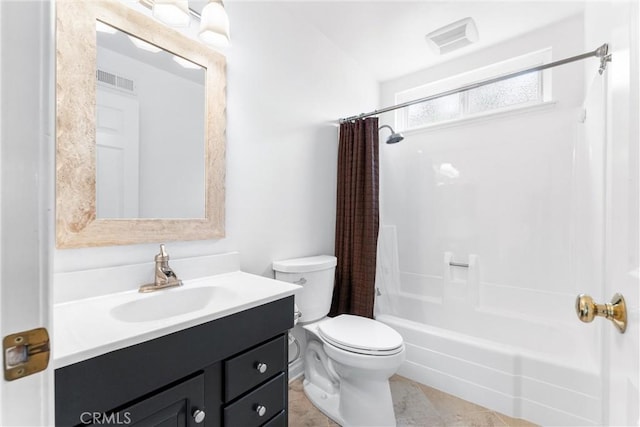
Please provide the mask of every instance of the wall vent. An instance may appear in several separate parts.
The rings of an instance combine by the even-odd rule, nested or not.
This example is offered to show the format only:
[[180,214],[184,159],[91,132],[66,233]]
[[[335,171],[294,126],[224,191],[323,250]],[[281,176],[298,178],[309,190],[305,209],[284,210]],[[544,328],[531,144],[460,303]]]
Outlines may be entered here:
[[102,85],[123,91],[131,94],[135,94],[135,85],[133,80],[99,69],[97,69],[96,74],[97,82]]
[[476,25],[473,19],[469,17],[450,24],[431,32],[426,35],[426,39],[430,47],[438,54],[445,54],[453,51],[478,41],[478,33]]

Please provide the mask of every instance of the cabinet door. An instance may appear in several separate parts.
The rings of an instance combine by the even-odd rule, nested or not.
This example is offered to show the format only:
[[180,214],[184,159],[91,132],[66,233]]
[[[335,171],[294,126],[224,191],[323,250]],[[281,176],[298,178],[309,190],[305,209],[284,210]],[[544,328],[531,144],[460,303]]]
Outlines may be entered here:
[[183,427],[203,425],[203,414],[206,414],[204,391],[204,375],[201,374],[177,385],[155,394],[125,409],[115,412],[104,414],[84,413],[81,421],[93,426],[116,425],[122,425],[143,427]]

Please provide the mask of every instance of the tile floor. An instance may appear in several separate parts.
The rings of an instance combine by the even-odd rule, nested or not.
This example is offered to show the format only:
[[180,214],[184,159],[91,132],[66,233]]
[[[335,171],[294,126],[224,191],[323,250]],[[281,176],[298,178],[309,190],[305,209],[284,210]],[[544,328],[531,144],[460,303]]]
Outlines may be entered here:
[[[395,375],[390,380],[394,409],[398,427],[448,427],[453,426],[476,427],[535,427],[535,424],[520,419],[516,419],[503,415],[437,390],[412,381],[401,376]],[[302,387],[302,379],[298,379],[289,384],[289,427],[336,427],[339,426],[323,414],[311,404],[304,394]]]

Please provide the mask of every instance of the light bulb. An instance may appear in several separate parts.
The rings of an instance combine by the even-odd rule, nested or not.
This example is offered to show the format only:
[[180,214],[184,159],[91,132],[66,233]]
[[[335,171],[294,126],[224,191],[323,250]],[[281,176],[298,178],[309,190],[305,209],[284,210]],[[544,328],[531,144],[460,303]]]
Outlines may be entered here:
[[229,20],[225,9],[221,1],[217,0],[212,0],[202,9],[199,37],[208,45],[220,47],[224,47],[229,45]]
[[188,27],[190,23],[190,16],[188,0],[154,0],[152,11],[154,18],[172,27]]

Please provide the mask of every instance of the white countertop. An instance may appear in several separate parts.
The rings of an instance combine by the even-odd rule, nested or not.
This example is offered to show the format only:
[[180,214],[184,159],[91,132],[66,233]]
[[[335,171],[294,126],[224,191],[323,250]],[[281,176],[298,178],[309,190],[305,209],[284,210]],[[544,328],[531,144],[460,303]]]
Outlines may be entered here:
[[[185,329],[268,303],[294,294],[300,286],[247,273],[238,271],[185,281],[183,286],[142,294],[134,290],[57,304],[54,308],[53,366],[58,368]],[[220,296],[199,307],[195,311],[147,321],[123,321],[114,316],[112,310],[130,302],[160,295],[175,293],[200,287],[211,287],[220,292]]]

